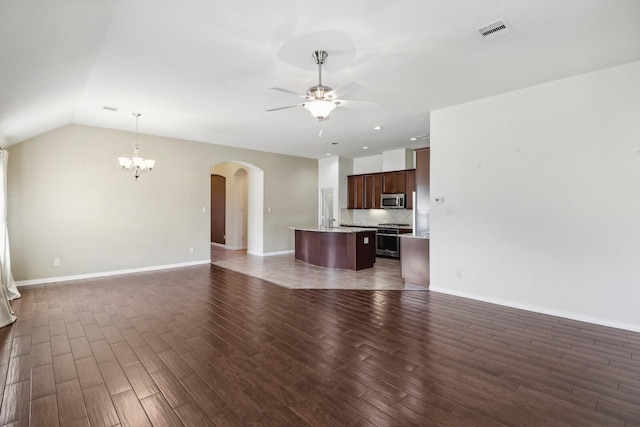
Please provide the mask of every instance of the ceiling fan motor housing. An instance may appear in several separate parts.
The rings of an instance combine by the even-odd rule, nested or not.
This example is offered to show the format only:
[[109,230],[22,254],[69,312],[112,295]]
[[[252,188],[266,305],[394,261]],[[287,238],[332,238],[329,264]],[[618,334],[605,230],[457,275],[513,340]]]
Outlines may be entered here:
[[322,50],[316,50],[312,55],[314,59],[318,65],[323,65],[326,58],[327,58],[328,54],[326,51]]
[[333,89],[330,87],[322,85],[318,85],[310,88],[306,92],[307,99],[312,100],[332,100],[330,93]]

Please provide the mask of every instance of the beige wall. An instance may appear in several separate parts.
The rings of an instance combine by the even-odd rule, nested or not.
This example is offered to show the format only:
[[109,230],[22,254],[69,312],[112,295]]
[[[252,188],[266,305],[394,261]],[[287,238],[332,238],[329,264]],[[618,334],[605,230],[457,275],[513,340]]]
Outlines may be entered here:
[[[144,135],[140,139],[140,153],[142,157],[156,159],[156,166],[151,173],[141,176],[136,182],[130,173],[118,170],[117,156],[131,156],[132,133],[78,125],[68,125],[11,147],[8,183],[9,213],[8,219],[14,276],[16,280],[23,281],[196,262],[210,259],[210,166],[223,162],[238,162],[251,164],[264,171],[262,252],[266,254],[293,249],[293,235],[289,225],[315,224],[317,208],[317,160],[233,148],[225,146]],[[53,266],[54,259],[60,259],[60,266]]]

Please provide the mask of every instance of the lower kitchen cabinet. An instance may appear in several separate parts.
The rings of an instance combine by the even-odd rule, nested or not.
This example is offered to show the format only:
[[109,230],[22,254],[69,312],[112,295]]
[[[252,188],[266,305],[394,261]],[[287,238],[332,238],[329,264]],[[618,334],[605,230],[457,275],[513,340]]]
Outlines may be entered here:
[[429,286],[429,238],[427,237],[408,235],[400,235],[400,253],[401,275],[405,282],[405,284],[409,284],[427,287]]

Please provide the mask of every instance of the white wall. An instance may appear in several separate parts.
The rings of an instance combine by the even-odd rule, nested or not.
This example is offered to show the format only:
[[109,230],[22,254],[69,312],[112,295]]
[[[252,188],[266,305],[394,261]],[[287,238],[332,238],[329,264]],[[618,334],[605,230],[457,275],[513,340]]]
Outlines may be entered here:
[[431,196],[445,198],[445,204],[431,204],[431,289],[577,319],[635,330],[640,330],[640,147],[640,61],[630,64],[565,79],[433,112],[431,118]]
[[[294,236],[289,226],[316,222],[317,160],[241,149],[225,146],[144,135],[140,139],[141,155],[158,161],[154,170],[135,181],[130,173],[119,170],[116,157],[131,154],[132,133],[78,125],[68,125],[10,147],[8,186],[9,208],[8,218],[14,276],[19,282],[210,260],[210,166],[223,162],[244,162],[260,170],[249,176],[249,199],[257,201],[252,209],[262,211],[252,216],[260,219],[249,223],[249,247],[256,247],[258,255],[293,250]],[[53,259],[60,259],[60,267],[53,266]]]
[[[340,214],[342,212],[342,208],[347,208],[348,204],[348,191],[347,184],[348,176],[353,174],[355,160],[347,158],[339,158],[339,183],[338,181],[339,188],[339,204],[335,206],[341,209],[339,209]],[[342,223],[342,217],[335,217],[340,219]]]
[[375,155],[357,158],[353,159],[353,169],[352,174],[356,174],[375,173],[383,171],[383,158],[381,154],[379,155]]
[[347,176],[353,174],[353,160],[348,158],[332,157],[328,158],[323,158],[318,160],[318,211],[317,224],[321,224],[322,220],[322,197],[321,190],[324,188],[333,188],[333,218],[336,220],[335,225],[339,225],[343,222],[341,208],[346,208],[348,200],[347,181]]
[[382,171],[385,172],[409,169],[413,169],[415,167],[414,156],[414,150],[406,149],[405,148],[382,152]]

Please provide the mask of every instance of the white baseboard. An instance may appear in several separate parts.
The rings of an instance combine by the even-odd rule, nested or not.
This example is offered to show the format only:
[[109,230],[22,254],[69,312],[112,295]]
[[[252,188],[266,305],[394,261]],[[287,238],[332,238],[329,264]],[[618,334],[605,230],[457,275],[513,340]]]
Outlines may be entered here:
[[16,286],[30,286],[34,285],[75,280],[79,280],[95,278],[134,273],[145,272],[168,269],[207,264],[211,263],[210,259],[198,261],[165,265],[145,267],[121,270],[67,276],[63,276],[20,281],[16,281]]
[[223,248],[229,250],[246,250],[247,248],[247,246],[242,246],[238,247],[221,244],[213,242],[211,242],[210,245],[213,246]]
[[622,323],[578,314],[575,313],[552,310],[542,307],[516,303],[510,301],[487,297],[461,292],[452,291],[432,286],[428,290],[435,292],[466,298],[518,309],[529,311],[537,313],[555,316],[578,321],[630,331],[636,332],[640,332],[640,325]]

